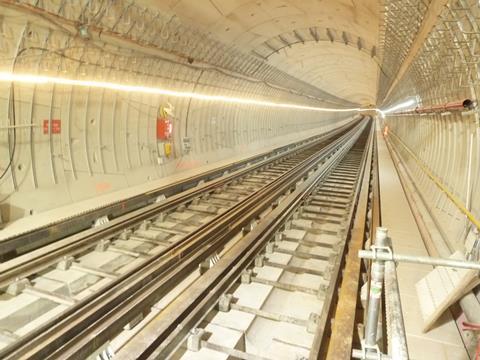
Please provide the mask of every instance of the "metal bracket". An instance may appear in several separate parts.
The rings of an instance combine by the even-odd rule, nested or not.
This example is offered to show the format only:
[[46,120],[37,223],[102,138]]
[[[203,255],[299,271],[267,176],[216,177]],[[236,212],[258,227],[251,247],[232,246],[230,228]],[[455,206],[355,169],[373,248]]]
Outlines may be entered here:
[[377,357],[378,360],[382,360],[382,354],[379,348],[378,344],[374,345],[369,345],[365,344],[365,340],[361,340],[362,355],[362,359],[367,359],[367,351],[370,350],[371,350],[375,353],[369,353],[369,355],[373,355]]
[[95,220],[93,226],[91,227],[95,228],[106,224],[109,222],[109,219],[107,215],[105,215],[100,217]]
[[466,257],[468,261],[479,261],[480,259],[480,236],[479,232],[477,228],[476,227],[473,231],[475,237],[469,250]]
[[390,260],[393,261],[394,261],[393,257],[393,253],[392,249],[388,246],[381,246],[371,245],[370,248],[373,253],[373,260],[377,260],[378,258],[377,253],[380,251],[386,251],[390,256]]
[[160,194],[162,195],[157,196],[155,200],[155,203],[158,203],[163,201],[167,198],[166,197],[164,194]]
[[187,349],[191,351],[197,352],[201,350],[202,346],[201,343],[206,334],[205,330],[201,328],[195,328],[193,329],[192,329],[188,338],[187,339]]

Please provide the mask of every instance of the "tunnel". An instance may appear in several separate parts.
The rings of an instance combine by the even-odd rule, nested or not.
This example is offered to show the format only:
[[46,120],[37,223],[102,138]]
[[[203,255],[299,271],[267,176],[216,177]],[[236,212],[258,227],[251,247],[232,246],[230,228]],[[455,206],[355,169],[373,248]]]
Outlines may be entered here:
[[0,0],[0,359],[434,359],[480,359],[480,143],[478,99],[480,88],[480,2],[471,0]]

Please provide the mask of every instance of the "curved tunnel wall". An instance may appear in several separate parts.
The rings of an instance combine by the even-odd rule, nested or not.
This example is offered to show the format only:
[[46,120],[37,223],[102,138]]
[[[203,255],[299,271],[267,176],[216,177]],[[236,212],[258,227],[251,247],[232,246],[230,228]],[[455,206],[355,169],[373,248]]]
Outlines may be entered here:
[[[37,85],[0,82],[1,141],[0,174],[5,171],[5,175],[0,181],[1,211],[5,222],[34,213],[105,193],[154,180],[182,170],[193,168],[238,154],[287,141],[294,141],[342,124],[354,114],[344,113],[327,113],[224,103],[65,85]],[[46,12],[42,18],[20,7],[6,8],[1,20],[0,45],[3,56],[0,70],[61,77],[153,86],[183,91],[261,99],[317,106],[346,106],[350,104],[313,88],[250,57],[226,48],[219,59],[216,49],[197,48],[215,58],[207,59],[216,66],[197,65],[195,61],[159,57],[152,53],[153,45],[149,44],[145,53],[130,46],[134,33],[135,23],[131,18],[125,34],[119,31],[126,14],[119,15],[120,23],[111,26],[126,37],[113,41],[80,38],[77,28],[72,30],[64,19],[79,15],[85,8],[57,8],[45,1]],[[173,108],[172,154],[168,157],[163,154],[163,142],[156,139],[156,119],[161,106]],[[44,130],[44,120],[61,120],[60,130]],[[222,48],[206,36],[201,45]],[[231,73],[222,63],[245,70],[241,73]],[[183,138],[190,138],[191,148],[189,152],[182,147]],[[176,46],[163,41],[170,47],[169,51],[174,51]],[[176,41],[178,47],[186,46],[182,41]],[[52,17],[55,12],[63,17]],[[7,166],[12,155],[12,165]]]
[[[391,132],[399,138],[390,137],[402,160],[409,170],[426,204],[451,252],[468,247],[477,236],[473,231],[475,227],[437,185],[429,178],[402,143],[406,145],[426,168],[470,211],[476,219],[480,219],[480,140],[478,110],[473,111],[447,112],[424,115],[387,115],[385,120]],[[478,50],[475,46],[480,39],[480,8],[477,2],[471,1],[449,2],[443,9],[435,25],[402,79],[392,90],[384,103],[384,109],[409,99],[416,99],[419,106],[437,105],[468,98],[478,100],[480,92],[480,73],[478,69]],[[393,34],[386,33],[386,42],[398,41]],[[408,25],[408,18],[396,17],[395,22],[404,21],[403,27]],[[387,80],[383,80],[384,87],[380,92],[387,93]],[[425,12],[422,5],[419,11]]]
[[[463,116],[457,114],[446,116],[439,115],[421,116],[403,116],[388,118],[390,140],[400,155],[404,163],[410,171],[416,184],[437,224],[441,229],[444,240],[452,252],[456,250],[464,250],[465,241],[472,229],[471,225],[465,216],[440,188],[436,185],[423,169],[422,165],[427,167],[456,198],[478,217],[480,213],[480,198],[478,178],[479,169],[479,160],[478,123],[473,116]],[[412,156],[411,151],[417,157],[418,161]]]

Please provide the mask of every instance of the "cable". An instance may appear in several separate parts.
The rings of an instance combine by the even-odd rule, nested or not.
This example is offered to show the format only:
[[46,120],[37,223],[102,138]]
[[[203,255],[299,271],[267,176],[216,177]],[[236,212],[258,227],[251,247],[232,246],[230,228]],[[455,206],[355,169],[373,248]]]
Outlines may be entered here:
[[[13,145],[11,149],[10,157],[8,165],[0,176],[0,181],[5,177],[7,173],[12,167],[16,149],[17,136],[16,131],[16,122],[15,99],[15,88],[13,80],[11,86],[11,100],[10,105],[11,117],[10,124],[14,123],[12,128],[13,132]],[[67,56],[62,52],[57,51],[39,47],[27,47],[20,50],[15,57],[12,67],[12,72],[14,72],[16,63],[18,59],[25,51],[30,50],[39,50],[53,53],[71,60],[77,61],[82,63],[82,61]],[[10,140],[10,130],[9,128],[8,136],[9,140]],[[9,142],[9,149],[10,147],[10,141]]]
[[[10,153],[10,157],[8,165],[0,176],[0,180],[4,178],[10,168],[11,168],[15,154],[16,148],[16,126],[15,105],[15,97],[14,84],[12,81],[11,86],[11,99],[12,99],[10,108],[11,110],[11,123],[13,119],[13,146]],[[10,131],[8,136],[10,140]],[[9,147],[10,149],[10,145],[9,143]]]
[[[13,120],[13,146],[10,153],[10,157],[8,165],[0,176],[0,181],[4,178],[8,171],[12,166],[16,150],[16,140],[17,136],[16,131],[16,123],[15,100],[15,92],[14,83],[12,80],[11,87],[11,103],[10,107],[11,111],[11,117],[10,124]],[[17,55],[14,60],[12,67],[12,71],[14,71],[17,60],[22,53],[28,49],[24,48],[18,51]],[[8,139],[10,140],[10,129],[8,132]],[[10,141],[9,142],[9,149],[10,147]]]

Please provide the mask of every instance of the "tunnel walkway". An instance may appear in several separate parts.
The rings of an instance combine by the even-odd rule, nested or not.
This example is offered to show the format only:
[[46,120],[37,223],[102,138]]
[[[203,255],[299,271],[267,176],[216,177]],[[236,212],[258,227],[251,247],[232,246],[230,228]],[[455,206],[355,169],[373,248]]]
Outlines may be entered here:
[[[416,283],[434,268],[428,265],[400,263],[397,268],[397,275],[399,284],[409,352],[412,359],[444,360],[451,359],[469,359],[457,326],[449,310],[439,319],[437,325],[430,331],[426,333],[422,332],[423,325],[422,316],[415,286]],[[377,132],[381,206],[382,225],[388,229],[394,251],[407,254],[427,256],[429,255],[422,239],[391,156],[385,143],[383,135],[383,129],[379,128]]]

